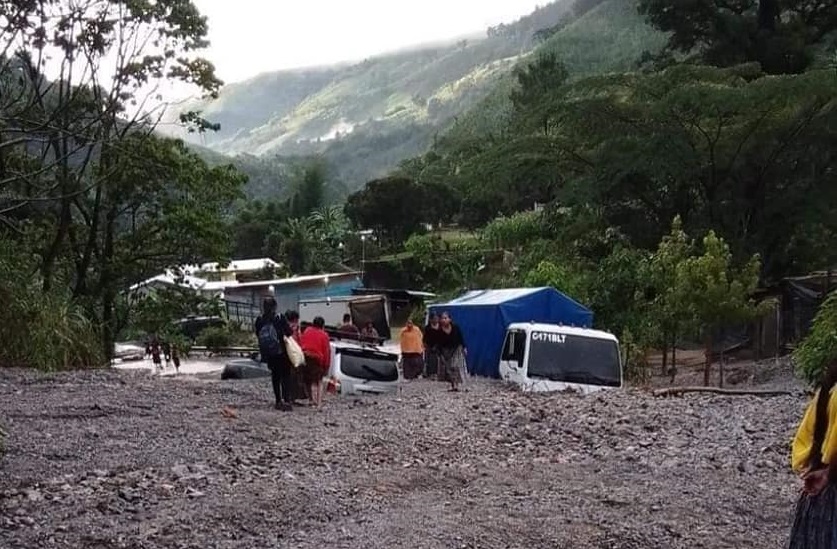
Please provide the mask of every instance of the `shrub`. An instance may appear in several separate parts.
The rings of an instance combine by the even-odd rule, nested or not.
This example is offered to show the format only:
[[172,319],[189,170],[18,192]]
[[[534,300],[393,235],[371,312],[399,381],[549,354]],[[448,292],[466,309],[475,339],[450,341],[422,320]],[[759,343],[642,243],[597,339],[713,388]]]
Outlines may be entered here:
[[642,385],[647,383],[650,379],[650,369],[648,363],[646,354],[642,346],[638,345],[634,337],[630,331],[626,329],[623,333],[621,340],[621,348],[623,356],[623,366],[624,376],[627,381],[636,385]]
[[[33,267],[33,261],[9,242],[0,240],[0,303],[4,304],[5,321],[0,323],[0,367],[30,367],[48,371],[97,367],[106,363],[99,331],[63,288],[44,292],[40,281],[31,274],[37,270]],[[62,284],[56,283],[55,288],[61,288]]]
[[815,382],[820,378],[823,371],[830,363],[837,359],[837,292],[829,295],[820,308],[814,320],[811,331],[794,353],[793,357],[798,371],[808,382]]
[[211,352],[216,352],[223,348],[229,347],[233,345],[234,335],[227,327],[211,327],[202,331],[199,335],[197,339],[198,344],[204,346]]

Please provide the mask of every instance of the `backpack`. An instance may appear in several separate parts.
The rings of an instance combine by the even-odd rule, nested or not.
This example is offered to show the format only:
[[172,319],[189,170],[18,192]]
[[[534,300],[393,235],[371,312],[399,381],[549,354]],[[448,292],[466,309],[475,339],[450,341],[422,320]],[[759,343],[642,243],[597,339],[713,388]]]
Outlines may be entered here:
[[272,358],[280,356],[284,354],[284,347],[283,342],[276,329],[272,318],[265,318],[262,326],[258,332],[258,340],[260,352],[263,358]]

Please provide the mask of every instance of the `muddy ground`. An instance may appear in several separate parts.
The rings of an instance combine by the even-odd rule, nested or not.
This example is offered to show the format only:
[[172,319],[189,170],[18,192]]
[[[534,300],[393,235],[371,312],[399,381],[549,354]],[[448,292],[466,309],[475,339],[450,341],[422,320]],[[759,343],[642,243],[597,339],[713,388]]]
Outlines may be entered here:
[[46,375],[20,371],[0,371],[0,422],[9,434],[0,468],[0,548],[255,548],[259,547],[339,548],[513,548],[546,547],[599,548],[779,548],[785,545],[799,487],[788,466],[789,441],[806,401],[803,395],[769,398],[700,396],[660,399],[636,390],[583,397],[568,395],[523,395],[491,382],[471,382],[467,393],[449,394],[436,382],[409,383],[400,395],[389,397],[328,399],[325,409],[276,412],[270,406],[268,380],[219,382],[187,378],[153,378],[139,373],[107,371]]

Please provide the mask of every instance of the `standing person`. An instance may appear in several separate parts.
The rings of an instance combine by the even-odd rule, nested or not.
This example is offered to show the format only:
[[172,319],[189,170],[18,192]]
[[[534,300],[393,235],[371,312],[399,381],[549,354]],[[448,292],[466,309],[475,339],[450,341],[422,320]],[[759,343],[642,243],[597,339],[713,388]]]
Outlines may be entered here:
[[156,370],[162,370],[161,355],[161,351],[159,343],[156,339],[151,342],[151,354],[153,363]]
[[439,334],[441,329],[437,313],[430,313],[427,326],[425,327],[423,340],[425,351],[425,376],[429,378],[437,377],[440,381],[444,379],[443,373],[439,367],[439,343],[440,339]]
[[350,314],[344,314],[342,323],[338,330],[342,334],[350,335],[355,336],[359,336],[361,331],[356,327],[352,321],[352,318]]
[[439,347],[439,370],[444,372],[445,378],[451,385],[450,392],[458,392],[463,379],[463,371],[465,367],[465,358],[467,350],[463,336],[458,326],[453,323],[449,313],[445,312],[440,316]]
[[175,368],[177,374],[179,374],[180,360],[179,352],[177,344],[173,344],[171,348],[171,358]]
[[313,324],[304,331],[301,338],[301,347],[305,355],[306,363],[302,370],[303,378],[309,389],[311,405],[319,408],[322,403],[322,382],[323,378],[330,368],[331,360],[331,348],[328,334],[324,331],[325,321],[323,317],[318,316],[313,319]]
[[403,374],[405,379],[414,379],[420,376],[424,368],[423,351],[424,353],[423,335],[420,329],[413,324],[412,320],[408,320],[405,327],[400,334],[400,346],[402,361]]
[[837,391],[833,391],[837,378],[837,362],[833,362],[825,372],[816,393],[806,410],[793,441],[792,450],[792,468],[804,481],[802,493],[798,501],[789,544],[790,549],[837,549],[837,526],[833,518],[837,510],[837,427]]
[[[292,381],[292,388],[293,402],[298,405],[304,405],[302,402],[309,398],[308,389],[304,381],[300,368],[292,367],[291,371]],[[292,337],[296,343],[301,345],[301,341],[302,329],[300,323],[300,316],[298,312],[289,308],[284,314],[293,332]]]
[[266,362],[271,373],[272,385],[275,398],[275,406],[276,410],[291,411],[293,398],[292,391],[291,363],[286,351],[283,337],[292,337],[293,330],[283,315],[277,313],[277,303],[273,297],[266,297],[263,302],[263,314],[257,318],[255,325],[255,331],[258,338],[260,352],[262,360]]
[[162,344],[162,347],[165,364],[165,367],[168,368],[171,360],[171,346],[169,342],[164,340]]

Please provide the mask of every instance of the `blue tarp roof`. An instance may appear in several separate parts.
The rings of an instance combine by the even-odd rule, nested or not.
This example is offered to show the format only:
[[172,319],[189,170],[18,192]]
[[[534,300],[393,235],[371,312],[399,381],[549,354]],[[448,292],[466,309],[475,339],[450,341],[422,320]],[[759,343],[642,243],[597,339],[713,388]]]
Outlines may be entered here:
[[462,331],[468,351],[466,362],[471,373],[479,376],[499,377],[498,367],[507,328],[511,324],[517,322],[537,322],[592,327],[593,312],[552,287],[539,288],[529,288],[471,291],[449,302],[429,306],[429,312],[438,314],[447,311]]

